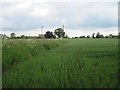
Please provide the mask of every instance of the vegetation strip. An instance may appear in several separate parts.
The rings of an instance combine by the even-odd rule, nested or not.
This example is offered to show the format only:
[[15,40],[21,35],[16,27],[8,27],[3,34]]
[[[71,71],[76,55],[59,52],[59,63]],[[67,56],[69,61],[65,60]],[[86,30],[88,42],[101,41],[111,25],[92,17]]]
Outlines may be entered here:
[[[59,47],[44,53],[43,55],[39,54],[35,57],[30,59],[25,62],[22,62],[22,61],[18,64],[13,66],[13,68],[11,72],[7,72],[3,77],[3,86],[4,88],[8,87],[21,88],[107,88],[113,88],[117,87],[118,81],[117,82],[118,66],[118,54],[117,46],[118,44],[117,39],[74,39],[70,40],[66,40],[69,42],[65,44],[60,46]],[[55,42],[48,42],[50,48],[53,43]]]
[[46,51],[50,50],[66,42],[64,41],[59,41],[51,40],[53,41],[49,40],[50,41],[46,40],[48,41],[37,40],[33,39],[35,40],[30,39],[32,40],[7,40],[3,41],[3,48],[2,46],[3,52],[3,72],[4,72],[9,69],[10,69],[11,66],[20,62],[26,61],[33,57],[36,57],[38,54],[42,56],[42,54],[46,53]]

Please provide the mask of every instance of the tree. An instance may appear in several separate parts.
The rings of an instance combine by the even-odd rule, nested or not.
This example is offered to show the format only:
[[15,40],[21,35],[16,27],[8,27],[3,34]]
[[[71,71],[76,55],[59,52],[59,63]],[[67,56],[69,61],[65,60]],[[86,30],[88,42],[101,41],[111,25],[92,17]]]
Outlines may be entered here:
[[54,34],[58,36],[58,38],[61,38],[65,36],[65,33],[63,29],[61,28],[59,28],[55,30],[54,33]]
[[46,38],[55,38],[55,34],[54,36],[53,33],[49,31],[47,31],[45,35]]
[[57,38],[54,34],[53,37],[54,39]]
[[74,38],[78,38],[80,37],[76,37]]
[[8,39],[9,37],[5,34],[0,34],[0,39]]
[[96,35],[96,38],[100,38],[100,34],[99,31]]
[[118,35],[113,35],[112,38],[118,38]]
[[110,36],[105,36],[105,38],[108,38]]
[[104,38],[104,36],[98,32],[96,35],[96,38]]
[[10,36],[13,40],[15,37],[15,33],[11,33]]
[[3,39],[3,34],[0,34],[0,39]]
[[111,34],[109,34],[109,38],[112,38],[114,36]]
[[84,36],[80,36],[80,38],[87,38]]
[[19,36],[14,37],[17,39],[18,39],[22,38]]
[[104,38],[104,37],[101,33],[100,38]]
[[21,35],[21,38],[24,39],[27,37],[25,35]]
[[94,37],[95,33],[93,33],[92,36],[92,38],[95,38],[95,35]]
[[87,38],[90,38],[89,34],[88,36],[87,34]]
[[62,38],[69,38],[68,35],[66,35]]
[[118,38],[120,38],[120,31],[118,34]]

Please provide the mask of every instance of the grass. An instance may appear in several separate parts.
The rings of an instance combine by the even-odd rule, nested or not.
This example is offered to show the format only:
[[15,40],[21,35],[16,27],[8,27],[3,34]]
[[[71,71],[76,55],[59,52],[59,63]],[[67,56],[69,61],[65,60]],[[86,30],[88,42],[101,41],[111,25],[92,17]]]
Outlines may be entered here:
[[118,40],[116,39],[71,39],[67,40],[53,40],[49,41],[31,40],[7,40],[3,41],[3,88],[55,88],[113,88],[117,87],[118,81],[118,47],[117,49],[118,44]]
[[0,38],[0,89],[2,89],[2,40]]

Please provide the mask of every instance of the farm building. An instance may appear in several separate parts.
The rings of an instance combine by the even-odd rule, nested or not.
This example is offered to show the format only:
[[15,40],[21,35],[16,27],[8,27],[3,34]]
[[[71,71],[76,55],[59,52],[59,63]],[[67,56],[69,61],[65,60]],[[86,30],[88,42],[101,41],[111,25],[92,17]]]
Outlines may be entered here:
[[45,34],[39,34],[38,38],[39,37],[42,37],[40,38],[45,37]]

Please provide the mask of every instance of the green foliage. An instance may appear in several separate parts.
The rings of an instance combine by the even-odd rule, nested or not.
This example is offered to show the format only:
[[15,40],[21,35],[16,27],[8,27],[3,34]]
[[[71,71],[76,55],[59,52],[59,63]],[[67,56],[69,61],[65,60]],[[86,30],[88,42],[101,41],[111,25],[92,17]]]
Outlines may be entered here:
[[0,34],[0,39],[8,39],[9,37],[5,34]]
[[21,38],[24,39],[27,37],[25,35],[21,35]]
[[15,33],[11,33],[10,35],[11,39],[14,39],[16,34]]
[[120,31],[118,34],[118,38],[120,38]]
[[[4,41],[3,44],[3,52],[4,50],[3,57],[4,55],[3,62],[3,66],[7,67],[6,65],[12,60],[11,56],[15,58],[15,60],[19,60],[21,61],[13,65],[5,70],[5,73],[3,73],[3,88],[116,88],[118,83],[118,75],[117,77],[118,71],[118,49],[117,51],[118,40],[116,39],[90,39],[84,38],[86,39],[70,39],[51,41],[43,41],[35,40],[25,41],[21,40],[21,45],[18,40],[14,41]],[[19,59],[18,55],[20,54],[20,52],[23,53],[22,56],[28,58],[26,61],[23,58]],[[17,50],[20,50],[19,54]],[[7,51],[7,56],[6,54]]]
[[109,34],[109,38],[112,38],[114,36],[111,34]]
[[88,36],[87,34],[87,38],[90,38],[89,34]]
[[84,36],[80,36],[80,38],[87,38]]
[[96,35],[96,38],[103,38],[104,36],[98,32]]
[[45,35],[46,38],[54,38],[54,36],[52,32],[48,31],[47,31]]
[[2,88],[2,39],[0,39],[0,88]]
[[60,38],[65,36],[65,33],[63,29],[61,28],[59,28],[55,30],[54,33],[55,34]]
[[92,36],[92,38],[95,38],[95,33],[93,33]]

